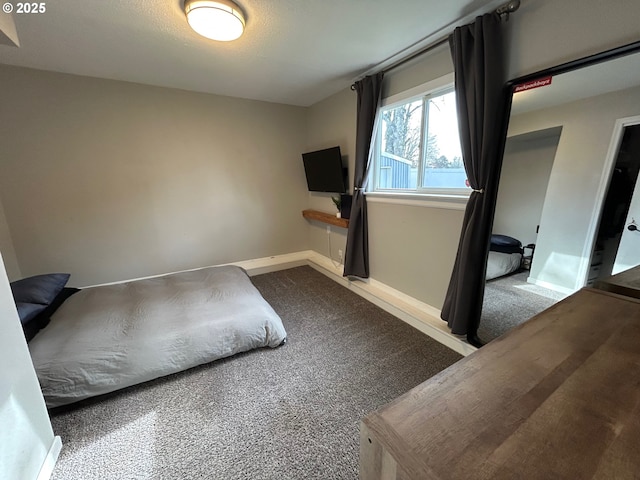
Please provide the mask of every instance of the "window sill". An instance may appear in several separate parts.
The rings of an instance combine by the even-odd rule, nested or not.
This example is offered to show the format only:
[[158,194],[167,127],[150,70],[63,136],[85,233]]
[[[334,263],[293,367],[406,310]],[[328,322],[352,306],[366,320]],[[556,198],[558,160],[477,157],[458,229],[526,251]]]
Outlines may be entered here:
[[368,203],[382,203],[402,205],[457,210],[464,211],[469,197],[465,195],[449,195],[429,194],[407,193],[385,192],[365,192]]

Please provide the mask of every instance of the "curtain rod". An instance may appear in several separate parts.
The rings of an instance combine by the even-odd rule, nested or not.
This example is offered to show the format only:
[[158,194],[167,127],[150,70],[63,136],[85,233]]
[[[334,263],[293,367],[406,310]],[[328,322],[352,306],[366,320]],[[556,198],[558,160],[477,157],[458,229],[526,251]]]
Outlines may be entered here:
[[[448,42],[449,34],[441,39],[401,59],[382,69],[381,72],[385,74],[394,69],[418,57],[427,53]],[[498,7],[495,11],[498,15],[503,16],[508,20],[510,14],[518,10],[521,2],[520,0],[512,0]],[[351,90],[355,90],[355,83],[350,86]]]

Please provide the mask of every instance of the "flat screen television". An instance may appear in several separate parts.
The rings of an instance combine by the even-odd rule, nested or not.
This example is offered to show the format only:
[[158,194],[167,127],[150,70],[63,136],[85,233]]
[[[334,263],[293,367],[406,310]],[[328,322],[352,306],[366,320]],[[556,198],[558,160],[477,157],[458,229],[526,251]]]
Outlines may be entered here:
[[346,193],[346,176],[347,169],[343,167],[340,146],[330,148],[306,153],[302,153],[302,157],[309,191],[337,193]]

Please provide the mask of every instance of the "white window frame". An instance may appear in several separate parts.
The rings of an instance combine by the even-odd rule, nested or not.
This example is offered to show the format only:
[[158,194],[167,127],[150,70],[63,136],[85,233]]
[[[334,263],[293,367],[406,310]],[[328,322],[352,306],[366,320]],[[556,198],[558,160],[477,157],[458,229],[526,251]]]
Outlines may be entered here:
[[[370,200],[413,205],[429,202],[433,206],[444,208],[463,209],[471,193],[471,189],[457,188],[436,188],[422,187],[424,172],[422,161],[419,169],[416,189],[375,189],[378,184],[378,157],[381,145],[379,118],[376,124],[375,134],[372,145],[373,155],[370,171],[370,180],[366,194]],[[414,101],[441,95],[450,91],[454,88],[454,74],[451,73],[382,100],[379,110],[379,116],[381,111]],[[424,116],[429,113],[423,107],[423,124],[425,121]],[[421,140],[420,150],[424,149],[423,138]]]

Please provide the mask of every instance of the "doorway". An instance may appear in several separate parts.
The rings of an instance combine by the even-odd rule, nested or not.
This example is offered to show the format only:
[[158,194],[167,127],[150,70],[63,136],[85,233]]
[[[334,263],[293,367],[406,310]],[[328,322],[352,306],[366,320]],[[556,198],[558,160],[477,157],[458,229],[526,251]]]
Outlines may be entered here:
[[[640,122],[632,125],[625,125],[622,130],[620,142],[603,206],[592,255],[586,284],[591,287],[599,280],[640,264],[640,188],[638,188],[638,175],[640,171]],[[639,223],[638,230],[634,229],[635,222]]]

